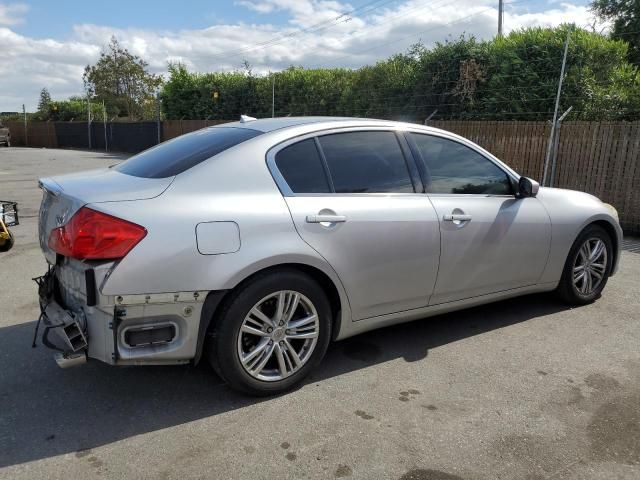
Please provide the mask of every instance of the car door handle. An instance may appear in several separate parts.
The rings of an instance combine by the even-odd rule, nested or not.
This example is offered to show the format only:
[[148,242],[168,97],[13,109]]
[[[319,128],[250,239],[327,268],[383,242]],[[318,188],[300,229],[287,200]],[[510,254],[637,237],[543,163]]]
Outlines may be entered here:
[[342,223],[347,221],[346,216],[342,215],[320,214],[315,215],[307,215],[306,220],[307,223]]
[[467,214],[450,214],[448,215],[443,215],[443,220],[445,221],[460,222],[464,222],[472,220],[472,216]]

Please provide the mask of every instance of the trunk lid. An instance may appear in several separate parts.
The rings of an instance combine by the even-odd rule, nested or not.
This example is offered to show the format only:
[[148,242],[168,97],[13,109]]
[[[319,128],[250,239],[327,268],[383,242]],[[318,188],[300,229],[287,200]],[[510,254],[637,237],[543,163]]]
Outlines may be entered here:
[[174,177],[152,179],[132,176],[107,168],[41,179],[38,186],[44,191],[39,214],[39,241],[48,263],[55,264],[56,254],[48,246],[48,240],[51,230],[65,224],[83,205],[105,202],[130,201],[150,199],[161,195],[173,181]]

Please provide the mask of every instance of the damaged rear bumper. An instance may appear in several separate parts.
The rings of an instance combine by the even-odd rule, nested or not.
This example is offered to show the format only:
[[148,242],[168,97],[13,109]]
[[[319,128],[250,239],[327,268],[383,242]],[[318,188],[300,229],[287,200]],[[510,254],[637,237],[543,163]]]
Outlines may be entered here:
[[[185,292],[139,295],[102,296],[97,289],[90,291],[91,283],[84,284],[85,271],[80,270],[73,272],[74,264],[61,267],[54,266],[44,275],[35,279],[39,287],[42,333],[41,338],[42,344],[56,351],[56,362],[63,368],[84,363],[88,357],[113,365],[160,365],[189,363],[196,355],[199,343],[199,331],[202,309],[207,292]],[[35,328],[34,345],[38,336],[38,327]]]

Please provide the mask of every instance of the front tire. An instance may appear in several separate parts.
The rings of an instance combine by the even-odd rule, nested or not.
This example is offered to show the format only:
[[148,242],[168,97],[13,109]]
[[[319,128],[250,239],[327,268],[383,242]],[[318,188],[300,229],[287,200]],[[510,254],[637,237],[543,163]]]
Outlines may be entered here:
[[216,321],[214,334],[209,343],[209,359],[215,369],[232,388],[257,396],[265,396],[284,392],[299,384],[324,357],[331,337],[331,309],[323,289],[310,277],[294,269],[284,269],[255,277],[232,293],[230,298],[225,302]]
[[592,302],[600,297],[610,275],[613,261],[613,250],[611,238],[603,228],[596,225],[590,225],[584,229],[575,241],[566,260],[562,276],[557,291],[562,299],[571,305],[584,305]]

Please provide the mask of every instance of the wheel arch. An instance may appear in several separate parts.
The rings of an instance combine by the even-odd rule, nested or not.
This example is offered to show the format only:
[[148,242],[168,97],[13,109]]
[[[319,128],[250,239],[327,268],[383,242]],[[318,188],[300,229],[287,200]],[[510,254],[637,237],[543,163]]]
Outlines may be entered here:
[[307,263],[291,262],[275,264],[255,270],[240,280],[231,289],[210,291],[205,300],[202,310],[198,332],[198,338],[195,357],[192,363],[197,364],[201,359],[207,334],[214,333],[216,324],[220,319],[217,314],[223,305],[230,297],[232,293],[256,277],[269,274],[285,269],[297,270],[314,279],[321,287],[327,296],[331,308],[332,320],[332,341],[336,338],[340,330],[343,319],[350,312],[348,301],[340,283],[332,278],[329,274],[318,267]]
[[610,238],[612,242],[613,246],[613,254],[612,267],[611,271],[610,276],[613,276],[617,268],[620,252],[621,243],[619,238],[618,233],[615,227],[610,221],[603,219],[598,219],[584,226],[580,233],[586,228],[592,225],[598,226],[602,228],[606,231]]

